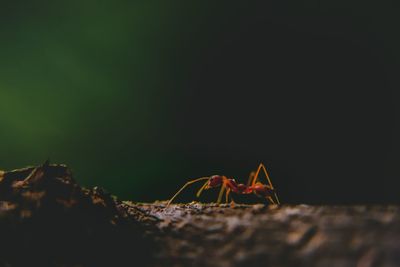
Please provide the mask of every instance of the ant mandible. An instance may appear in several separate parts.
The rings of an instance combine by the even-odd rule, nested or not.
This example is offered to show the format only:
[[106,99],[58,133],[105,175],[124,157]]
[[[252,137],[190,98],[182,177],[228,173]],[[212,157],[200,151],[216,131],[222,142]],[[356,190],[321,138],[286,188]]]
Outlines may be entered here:
[[[203,177],[189,181],[167,202],[167,208],[177,196],[188,186],[199,181],[207,180],[201,188],[197,192],[196,196],[199,197],[203,190],[205,190],[221,186],[221,188],[218,196],[217,203],[221,202],[224,193],[225,191],[225,202],[228,203],[229,197],[231,192],[238,194],[249,194],[253,193],[260,197],[267,199],[270,203],[275,204],[280,204],[278,197],[270,179],[267,171],[264,165],[261,162],[256,172],[251,172],[248,180],[247,185],[243,184],[239,184],[233,179],[220,175],[215,175],[208,177]],[[259,176],[261,169],[267,178],[268,184],[264,184],[258,181],[259,180]],[[232,203],[234,203],[232,196],[231,197]]]

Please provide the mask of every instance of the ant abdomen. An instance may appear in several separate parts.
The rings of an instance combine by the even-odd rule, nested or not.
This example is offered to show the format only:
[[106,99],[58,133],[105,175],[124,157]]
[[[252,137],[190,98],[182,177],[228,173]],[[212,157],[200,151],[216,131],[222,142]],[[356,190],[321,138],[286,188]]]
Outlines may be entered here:
[[275,190],[268,187],[264,185],[259,184],[255,184],[257,185],[254,185],[253,190],[256,194],[264,197],[268,197],[273,195],[275,191]]

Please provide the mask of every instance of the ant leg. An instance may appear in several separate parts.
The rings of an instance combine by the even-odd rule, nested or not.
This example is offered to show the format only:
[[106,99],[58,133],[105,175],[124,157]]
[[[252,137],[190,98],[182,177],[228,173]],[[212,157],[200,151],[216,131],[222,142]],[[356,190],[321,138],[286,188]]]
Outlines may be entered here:
[[[276,204],[272,197],[270,195],[269,197],[268,195],[267,200],[270,200],[268,201],[272,203],[270,204]],[[278,204],[279,204],[279,203],[278,202]]]
[[206,181],[202,187],[200,188],[196,194],[197,198],[198,197],[200,196],[202,192],[208,184],[209,181]]
[[247,181],[247,186],[249,186],[252,182],[253,179],[255,175],[255,172],[253,171],[249,174],[248,183]]
[[223,194],[226,188],[225,184],[223,184],[219,193],[219,195],[217,201],[218,204],[221,202]]
[[[271,181],[268,173],[264,165],[260,164],[262,165],[262,168],[265,174],[271,188],[271,189],[275,189],[274,188]],[[280,204],[280,202],[278,197],[275,191],[274,192],[274,196],[276,200],[277,204]],[[271,196],[270,198],[272,199]],[[274,202],[273,204],[275,204]]]
[[274,192],[275,199],[277,200],[277,204],[280,205],[280,202],[276,192]]
[[230,205],[232,208],[236,205],[235,204],[233,197],[231,195],[231,200]]
[[182,187],[180,189],[167,203],[166,207],[168,207],[172,202],[178,195],[181,191],[189,185],[190,185],[198,181],[204,180],[208,180],[211,178],[207,177],[203,177],[201,178],[195,179],[188,182]]
[[[264,165],[260,164],[262,165],[262,168],[266,176],[268,181],[271,188],[271,189],[275,189],[274,188],[271,181],[268,173]],[[276,192],[274,190],[274,196],[278,205],[280,204],[280,202]],[[269,198],[273,199],[270,197],[269,197]],[[273,204],[275,204],[274,202]]]
[[[253,176],[252,177],[248,177],[250,178],[248,179],[252,181],[250,183],[252,187],[253,186],[254,186],[257,180],[258,180],[258,176],[261,169],[263,165],[261,162],[260,164],[257,169],[257,170]],[[251,178],[253,179],[249,179]]]
[[272,189],[273,189],[273,187],[268,175],[268,174],[263,164],[261,162],[253,178],[251,185],[254,186],[258,180],[258,177],[260,173],[261,169],[263,169],[263,170],[266,175],[268,182]]
[[[270,188],[271,189],[273,190],[274,188],[272,184],[271,180],[267,171],[265,167],[261,162],[260,164],[255,175],[253,180],[252,185],[253,186],[255,185],[258,179],[258,176],[261,169],[262,169],[268,181]],[[275,191],[274,194],[277,204],[280,204],[280,202],[276,193]]]
[[229,187],[226,191],[225,198],[225,203],[228,203],[229,197],[231,190]]
[[229,187],[226,192],[225,200],[226,204],[228,203],[229,199],[230,196],[231,200],[230,205],[232,209],[235,205],[235,203],[233,197],[231,195],[231,190]]

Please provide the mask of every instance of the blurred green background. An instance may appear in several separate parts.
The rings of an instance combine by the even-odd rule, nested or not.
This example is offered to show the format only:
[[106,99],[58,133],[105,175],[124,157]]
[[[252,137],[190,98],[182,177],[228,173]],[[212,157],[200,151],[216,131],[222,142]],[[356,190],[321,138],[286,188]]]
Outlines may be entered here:
[[169,66],[180,67],[171,55],[176,35],[174,24],[176,16],[180,16],[180,10],[164,1],[34,1],[17,1],[1,6],[0,79],[0,121],[1,125],[0,140],[0,165],[4,170],[40,163],[48,158],[54,163],[66,163],[72,168],[77,179],[84,185],[100,185],[124,198],[136,199],[135,194],[145,197],[145,192],[157,183],[152,178],[168,176],[169,171],[181,165],[183,155],[166,151],[162,144],[173,143],[174,129],[167,128],[169,116],[175,111],[170,102],[171,78],[176,71]]
[[[99,185],[122,198],[145,201],[168,198],[190,172],[190,162],[177,145],[181,134],[179,128],[173,126],[175,115],[183,112],[176,107],[179,96],[185,89],[182,84],[186,70],[185,63],[193,61],[195,47],[209,42],[207,33],[210,29],[205,18],[217,15],[218,10],[224,10],[224,4],[214,5],[215,11],[209,9],[209,4],[159,1],[42,1],[15,1],[3,3],[0,9],[0,59],[0,148],[0,169],[11,169],[40,163],[48,159],[53,163],[65,163],[71,167],[77,180],[85,186]],[[193,31],[199,34],[197,42],[189,47],[180,39],[180,34]],[[164,190],[163,186],[170,186],[169,190]]]
[[[168,198],[189,178],[218,173],[246,179],[249,172],[262,162],[271,167],[275,182],[289,201],[330,202],[386,201],[399,201],[394,185],[398,142],[393,141],[399,130],[393,93],[399,84],[397,77],[399,56],[396,11],[386,0],[378,8],[373,2],[360,5],[353,1],[338,1],[327,3],[308,1],[290,1],[244,4],[240,1],[70,1],[39,1],[3,1],[0,8],[0,169],[11,169],[44,162],[48,158],[54,163],[68,163],[80,184],[88,186],[100,185],[123,199],[146,201]],[[378,199],[373,181],[379,174],[384,189]],[[364,191],[359,191],[360,184],[369,185]],[[334,185],[341,184],[340,197]]]

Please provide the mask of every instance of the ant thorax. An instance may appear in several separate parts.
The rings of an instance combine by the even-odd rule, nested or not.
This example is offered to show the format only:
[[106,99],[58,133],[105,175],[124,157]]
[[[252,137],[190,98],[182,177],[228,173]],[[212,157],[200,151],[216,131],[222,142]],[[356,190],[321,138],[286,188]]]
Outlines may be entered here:
[[229,187],[234,193],[241,194],[248,194],[252,193],[252,188],[244,184],[237,184],[235,180],[233,179],[228,179],[227,183],[227,187]]

